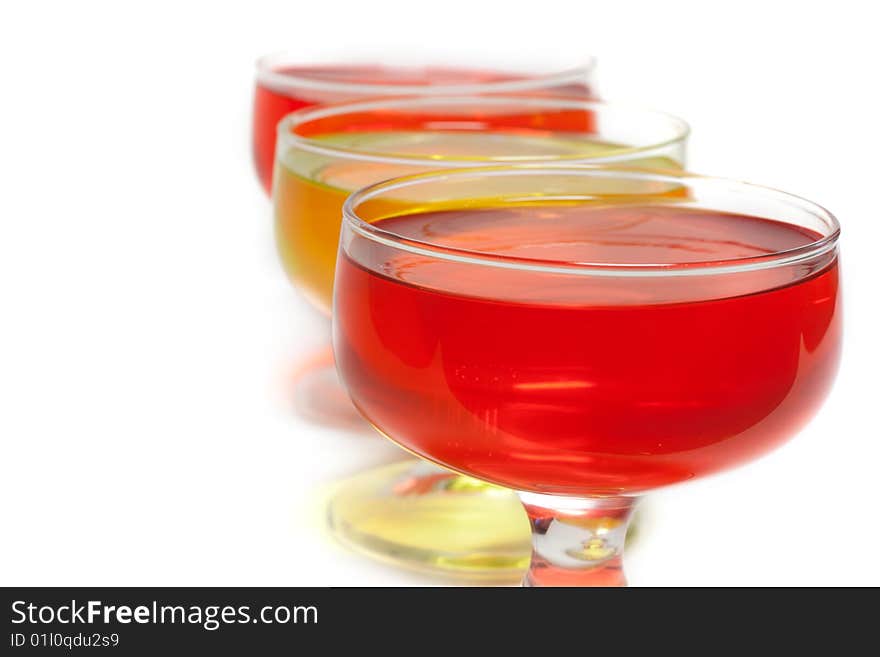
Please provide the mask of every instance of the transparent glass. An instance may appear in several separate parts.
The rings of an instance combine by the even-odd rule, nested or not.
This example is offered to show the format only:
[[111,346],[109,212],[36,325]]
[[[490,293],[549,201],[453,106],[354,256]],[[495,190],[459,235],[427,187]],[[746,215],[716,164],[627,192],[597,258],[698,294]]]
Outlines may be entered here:
[[334,352],[339,375],[359,411],[378,431],[414,454],[457,472],[518,491],[532,526],[532,558],[525,584],[557,586],[623,585],[623,538],[637,498],[647,491],[719,472],[757,458],[793,436],[819,408],[836,374],[841,342],[837,220],[819,205],[772,189],[682,173],[619,168],[532,165],[446,171],[386,181],[355,193],[345,204],[333,315]]
[[325,58],[320,61],[302,62],[301,55],[281,53],[264,56],[257,61],[252,123],[253,158],[258,178],[268,194],[271,190],[277,124],[287,114],[306,107],[358,100],[378,96],[441,95],[459,94],[473,95],[494,93],[591,97],[595,95],[595,60],[589,57],[576,66],[523,66],[511,71],[508,66],[487,64],[479,68],[413,61],[412,54],[407,55],[406,63],[378,62],[372,57],[352,58]]

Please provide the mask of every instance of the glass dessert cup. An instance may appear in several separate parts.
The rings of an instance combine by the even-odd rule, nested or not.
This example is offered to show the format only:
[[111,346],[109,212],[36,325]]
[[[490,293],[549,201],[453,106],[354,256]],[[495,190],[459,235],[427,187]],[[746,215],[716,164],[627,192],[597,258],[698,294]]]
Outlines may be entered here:
[[466,475],[517,491],[532,526],[532,557],[524,584],[556,586],[623,585],[623,540],[637,499],[642,493],[745,464],[783,443],[804,426],[826,397],[838,365],[841,337],[837,220],[820,206],[777,190],[683,173],[616,168],[532,165],[453,170],[389,180],[358,191],[345,204],[332,319],[334,350],[339,375],[360,413],[381,433],[416,455]]
[[580,65],[554,69],[531,66],[514,71],[503,68],[469,68],[427,63],[381,63],[369,60],[343,62],[337,59],[328,59],[320,63],[303,63],[296,55],[283,53],[264,56],[257,61],[252,121],[252,142],[254,163],[258,177],[267,194],[271,194],[277,124],[288,114],[306,107],[361,100],[372,97],[501,94],[520,94],[583,97],[595,97],[595,59],[587,58]]
[[[449,167],[474,167],[499,162],[625,162],[633,166],[679,168],[683,165],[688,127],[682,120],[661,113],[590,100],[500,96],[382,99],[303,110],[286,117],[279,126],[275,186],[276,234],[282,261],[295,286],[316,306],[329,314],[343,203],[350,193],[364,185],[395,176]],[[417,463],[412,468],[387,468],[364,474],[341,486],[328,509],[329,526],[337,538],[370,554],[435,573],[475,580],[516,581],[527,565],[530,552],[529,526],[513,493],[450,471]]]

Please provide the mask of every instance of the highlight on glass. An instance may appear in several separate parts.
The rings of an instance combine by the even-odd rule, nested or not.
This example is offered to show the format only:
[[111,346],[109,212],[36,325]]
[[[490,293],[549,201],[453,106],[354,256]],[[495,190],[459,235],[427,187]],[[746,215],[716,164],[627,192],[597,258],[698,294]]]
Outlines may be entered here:
[[595,59],[587,57],[578,65],[555,70],[533,66],[516,71],[494,68],[468,68],[443,65],[364,62],[347,62],[328,60],[323,63],[304,64],[297,55],[283,53],[264,56],[257,61],[256,83],[254,95],[252,125],[253,157],[258,177],[267,193],[271,193],[277,123],[289,113],[306,107],[358,100],[378,96],[513,94],[572,96],[590,97],[595,95]]
[[683,165],[688,128],[686,122],[665,113],[590,100],[509,96],[442,96],[372,100],[304,110],[289,115],[279,124],[274,199],[276,237],[283,264],[294,284],[317,307],[329,313],[343,201],[352,191],[384,179],[444,168],[485,166],[489,164],[559,162],[623,163],[646,168],[679,168]]
[[651,490],[719,472],[756,459],[795,435],[819,408],[835,377],[841,345],[837,219],[818,205],[782,192],[743,183],[682,173],[579,166],[508,166],[437,172],[382,182],[355,193],[345,204],[333,313],[334,351],[339,374],[357,408],[376,429],[411,452],[455,471],[518,491],[531,523],[533,551],[525,584],[560,586],[623,585],[623,537],[638,497]]

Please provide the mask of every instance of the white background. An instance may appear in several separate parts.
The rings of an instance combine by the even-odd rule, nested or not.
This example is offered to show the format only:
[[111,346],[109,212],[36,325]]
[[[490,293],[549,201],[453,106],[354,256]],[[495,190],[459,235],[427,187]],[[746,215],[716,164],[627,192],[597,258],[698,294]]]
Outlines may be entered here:
[[880,236],[877,183],[880,121],[876,79],[880,53],[870,3],[666,2],[310,1],[258,2],[5,2],[0,15],[0,585],[259,585],[444,583],[374,564],[335,546],[319,533],[321,487],[374,463],[401,458],[397,449],[364,433],[312,422],[295,409],[289,384],[295,367],[326,341],[327,325],[298,298],[275,263],[269,203],[254,179],[248,144],[254,59],[267,51],[298,50],[305,62],[316,53],[361,48],[448,52],[474,59],[599,56],[600,89],[605,98],[648,104],[680,115],[692,122],[691,169],[772,185],[806,196],[830,208],[841,220],[846,312],[845,357],[834,393],[809,428],[781,450],[746,468],[653,495],[641,539],[627,559],[633,585],[880,585],[878,504],[880,449],[877,409],[880,320]]

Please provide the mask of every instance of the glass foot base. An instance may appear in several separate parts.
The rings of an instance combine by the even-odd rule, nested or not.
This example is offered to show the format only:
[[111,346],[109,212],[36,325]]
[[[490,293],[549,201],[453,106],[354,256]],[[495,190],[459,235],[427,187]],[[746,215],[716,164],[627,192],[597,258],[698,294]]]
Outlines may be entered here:
[[637,503],[637,498],[622,496],[610,496],[579,498],[521,492],[520,497],[530,520],[533,548],[530,568],[523,581],[524,586],[561,587],[619,587],[628,585],[623,568],[623,554],[628,535],[628,527]]
[[379,559],[430,574],[473,581],[514,584],[521,581],[529,565],[531,546],[529,521],[516,494],[511,491],[447,471],[425,462],[408,461],[371,470],[342,483],[329,503],[328,520],[332,534],[345,545]]

